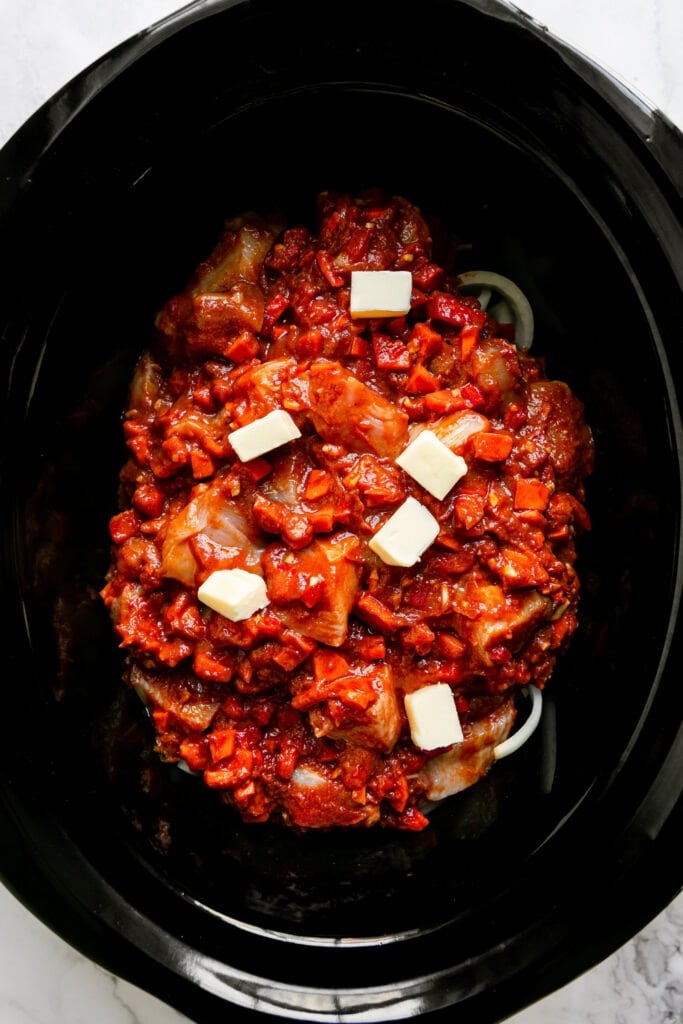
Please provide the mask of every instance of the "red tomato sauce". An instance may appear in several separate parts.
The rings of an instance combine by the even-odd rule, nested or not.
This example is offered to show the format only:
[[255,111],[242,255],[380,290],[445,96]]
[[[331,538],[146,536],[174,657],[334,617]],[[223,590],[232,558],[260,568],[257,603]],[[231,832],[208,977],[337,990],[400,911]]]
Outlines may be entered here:
[[[138,362],[123,427],[130,456],[120,475],[120,512],[111,519],[112,561],[102,594],[126,657],[125,679],[143,696],[155,726],[157,751],[168,762],[182,761],[250,823],[274,820],[298,829],[375,825],[417,830],[426,827],[425,803],[469,786],[491,768],[495,747],[513,728],[518,691],[531,682],[542,690],[577,626],[576,534],[589,526],[583,483],[593,467],[593,443],[581,404],[565,383],[546,379],[543,361],[515,347],[511,325],[497,323],[460,289],[456,271],[434,261],[430,228],[419,210],[403,197],[322,194],[317,198],[318,233],[249,216],[229,222],[219,243],[182,292],[169,300],[158,315],[154,341]],[[465,739],[448,750],[424,751],[413,745],[403,703],[406,693],[439,682],[451,686]],[[439,534],[413,567],[388,565],[367,545],[407,496],[416,498],[438,520]],[[416,431],[427,427],[467,463],[467,473],[438,501],[394,462]],[[411,311],[395,317],[352,319],[349,309],[352,270],[411,270]],[[197,588],[214,570],[242,568],[264,577],[270,603],[244,620],[233,621],[199,602]],[[249,462],[236,458],[229,434],[276,409],[288,411],[302,436]]]

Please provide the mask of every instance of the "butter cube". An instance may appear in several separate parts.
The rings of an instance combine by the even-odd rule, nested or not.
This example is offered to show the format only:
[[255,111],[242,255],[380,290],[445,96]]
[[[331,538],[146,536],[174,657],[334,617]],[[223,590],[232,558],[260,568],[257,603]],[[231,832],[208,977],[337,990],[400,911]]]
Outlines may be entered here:
[[386,564],[405,567],[414,565],[439,534],[439,524],[427,508],[411,496],[403,503],[370,540],[369,546]]
[[289,413],[284,410],[274,410],[264,416],[257,419],[248,424],[233,431],[228,435],[228,439],[239,459],[243,462],[249,461],[279,447],[284,444],[301,436],[301,433]]
[[269,603],[265,582],[260,575],[237,568],[213,571],[198,589],[198,597],[201,602],[220,614],[234,622],[244,620]]
[[464,737],[452,691],[447,684],[437,683],[412,692],[405,696],[404,705],[410,728],[412,741],[418,749],[429,751],[451,746],[463,741]]
[[396,459],[397,464],[435,497],[441,500],[467,471],[467,464],[463,458],[450,450],[432,431],[426,429],[421,431]]
[[352,271],[351,276],[350,313],[352,318],[393,317],[405,314],[410,310],[412,287],[412,274],[408,271]]

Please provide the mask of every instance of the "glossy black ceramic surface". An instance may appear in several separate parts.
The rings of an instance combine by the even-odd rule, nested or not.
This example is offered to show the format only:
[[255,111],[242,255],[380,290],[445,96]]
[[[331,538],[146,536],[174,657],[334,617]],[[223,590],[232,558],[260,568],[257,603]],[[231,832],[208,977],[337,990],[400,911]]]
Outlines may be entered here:
[[[510,7],[494,2],[348,3],[322,20],[318,3],[244,1],[195,4],[119,48],[84,73],[30,120],[0,155],[0,245],[4,282],[0,305],[3,404],[2,491],[3,742],[0,746],[0,866],[5,882],[43,921],[93,959],[166,1000],[201,1024],[258,1019],[390,1021],[413,1017],[493,1024],[574,977],[617,948],[674,898],[683,881],[678,835],[683,821],[681,569],[681,382],[683,378],[681,134],[598,69]],[[117,473],[124,458],[120,419],[133,362],[148,338],[156,310],[212,246],[226,217],[250,208],[311,222],[316,191],[367,185],[406,195],[471,245],[459,267],[493,269],[516,279],[533,302],[537,323],[534,351],[582,397],[595,437],[598,459],[587,497],[594,527],[578,549],[583,588],[580,631],[551,683],[540,730],[520,753],[498,764],[484,781],[434,812],[432,828],[418,835],[372,831],[298,836],[267,826],[243,826],[193,779],[156,761],[142,705],[120,683],[121,658],[98,594],[108,562],[107,518],[116,508]]]

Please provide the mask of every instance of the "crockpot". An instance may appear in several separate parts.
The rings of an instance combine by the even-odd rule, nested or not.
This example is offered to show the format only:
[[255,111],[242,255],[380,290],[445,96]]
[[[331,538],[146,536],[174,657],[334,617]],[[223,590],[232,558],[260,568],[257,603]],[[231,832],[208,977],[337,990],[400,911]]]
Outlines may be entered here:
[[[577,976],[635,934],[680,891],[683,875],[678,838],[683,820],[681,565],[681,430],[683,229],[681,219],[682,136],[664,117],[509,4],[496,0],[348,1],[332,11],[306,0],[198,1],[114,50],[78,76],[27,122],[1,153],[0,246],[5,271],[0,311],[3,402],[2,487],[2,617],[5,628],[4,735],[0,750],[1,871],[4,881],[37,916],[96,962],[172,1004],[199,1024],[224,1020],[393,1021],[413,1017],[493,1024]],[[596,467],[587,490],[592,529],[579,543],[580,628],[548,687],[541,726],[523,749],[433,813],[430,828],[416,835],[371,829],[301,835],[237,821],[195,779],[157,760],[144,707],[121,683],[122,659],[99,595],[109,559],[108,518],[115,510],[127,384],[162,302],[181,287],[217,238],[225,218],[245,210],[285,209],[291,221],[310,222],[317,191],[368,187],[403,195],[440,219],[468,245],[472,262],[514,279],[532,302],[537,326],[534,353],[583,400],[596,444]]]

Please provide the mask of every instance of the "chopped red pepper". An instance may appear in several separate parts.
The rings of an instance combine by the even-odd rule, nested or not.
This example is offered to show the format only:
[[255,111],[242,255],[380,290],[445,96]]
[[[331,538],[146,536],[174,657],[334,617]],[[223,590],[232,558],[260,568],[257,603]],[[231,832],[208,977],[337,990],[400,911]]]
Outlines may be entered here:
[[115,544],[122,544],[127,540],[135,536],[138,531],[140,523],[139,517],[134,510],[131,509],[117,514],[111,518],[109,525],[110,534],[112,539]]
[[377,333],[372,335],[372,342],[375,361],[378,367],[383,370],[392,370],[396,371],[409,370],[411,366],[411,360],[409,350],[403,341],[384,334]]
[[338,288],[344,285],[345,281],[344,277],[335,267],[329,253],[324,250],[318,250],[316,257],[319,266],[329,285],[334,288]]
[[464,299],[445,292],[435,292],[427,300],[427,312],[429,317],[434,320],[440,320],[455,326],[463,327],[474,326],[483,327],[487,321],[486,313],[479,308],[478,304],[473,304]]
[[463,362],[467,361],[470,357],[474,349],[479,342],[482,328],[478,325],[471,325],[463,328],[459,335],[460,351],[460,355]]

